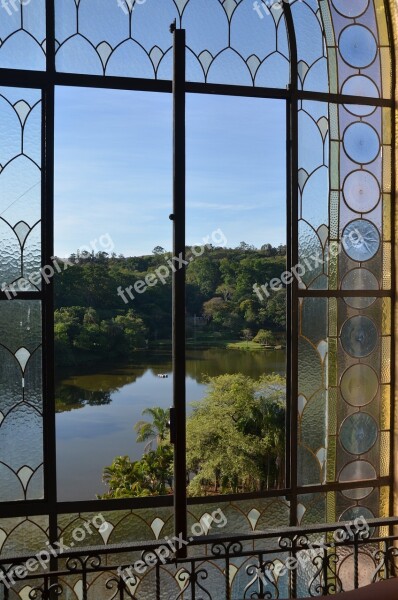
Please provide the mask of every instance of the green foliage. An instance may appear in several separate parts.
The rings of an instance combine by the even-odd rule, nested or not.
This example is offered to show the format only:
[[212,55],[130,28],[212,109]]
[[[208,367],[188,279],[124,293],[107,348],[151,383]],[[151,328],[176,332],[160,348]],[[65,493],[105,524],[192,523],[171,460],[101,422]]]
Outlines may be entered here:
[[[167,281],[148,288],[142,295],[134,293],[135,297],[127,306],[116,292],[121,285],[122,289],[130,288],[139,280],[144,280],[147,274],[154,273],[160,265],[166,265],[170,255],[161,246],[154,248],[152,255],[138,257],[110,256],[103,252],[75,254],[69,258],[74,264],[55,276],[55,338],[57,363],[65,365],[106,359],[125,358],[135,349],[146,347],[146,340],[150,343],[171,339],[171,276]],[[285,247],[274,248],[265,243],[260,251],[243,242],[238,248],[232,249],[208,246],[203,256],[195,258],[187,267],[187,317],[204,315],[207,320],[206,330],[210,334],[218,332],[227,337],[238,339],[243,329],[251,329],[254,335],[261,329],[284,332],[286,320],[286,303],[284,290],[273,294],[269,299],[260,300],[253,290],[254,283],[261,284],[279,276],[286,269]]]
[[260,491],[279,484],[283,470],[285,415],[285,380],[278,375],[266,376],[257,381],[238,373],[237,375],[224,375],[209,379],[209,390],[205,399],[195,404],[193,414],[189,417],[187,427],[187,458],[189,470],[195,474],[189,485],[189,492],[194,495],[202,495],[207,493]]
[[55,323],[54,328],[56,353],[58,364],[68,365],[80,361],[92,361],[104,359],[116,359],[128,355],[132,350],[145,347],[147,330],[142,319],[135,314],[131,309],[124,314],[108,319],[101,319],[98,312],[92,308],[71,307],[55,310]]
[[173,463],[173,448],[168,444],[162,444],[155,451],[151,451],[144,455],[141,460],[132,462],[128,456],[116,457],[111,465],[105,468],[103,474],[103,480],[108,486],[108,491],[102,495],[98,495],[98,499],[122,498],[163,495],[172,493]]
[[153,408],[147,408],[141,413],[144,415],[150,415],[152,418],[152,422],[144,421],[140,421],[135,424],[134,428],[138,434],[137,439],[138,443],[156,439],[158,444],[164,443],[169,434],[169,423],[170,413],[169,409],[165,409],[158,407]]
[[275,346],[276,342],[275,336],[274,336],[273,332],[268,330],[260,329],[256,336],[253,339],[253,341],[259,344],[269,346]]
[[[191,479],[187,491],[192,495],[238,492],[263,491],[267,488],[282,486],[285,437],[285,379],[278,375],[263,376],[258,381],[241,374],[219,376],[208,379],[208,393],[204,400],[194,404],[194,409],[187,422],[187,464]],[[141,421],[134,426],[139,435],[137,441],[157,440],[157,448],[144,454],[141,460],[133,462],[127,456],[115,458],[112,464],[104,469],[103,480],[110,489],[99,498],[117,498],[137,496],[162,495],[172,492],[173,464],[173,449],[167,441],[168,411],[161,408],[146,409],[143,414],[152,416],[152,422]]]

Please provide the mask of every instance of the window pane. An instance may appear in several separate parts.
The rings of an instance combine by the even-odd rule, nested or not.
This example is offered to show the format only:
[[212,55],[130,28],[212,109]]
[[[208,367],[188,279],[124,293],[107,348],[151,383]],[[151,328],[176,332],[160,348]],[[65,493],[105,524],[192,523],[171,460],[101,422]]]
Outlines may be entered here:
[[46,37],[46,18],[45,14],[46,0],[18,0],[11,2],[5,0],[1,6],[0,31],[0,68],[31,70],[45,70],[46,63],[45,59]]
[[[89,500],[104,494],[110,497],[170,494],[172,481],[172,449],[166,442],[169,436],[167,425],[172,398],[171,353],[171,236],[172,174],[171,95],[114,91],[58,88],[56,92],[56,133],[55,246],[59,264],[68,259],[57,276],[55,286],[56,311],[55,316],[58,489],[60,500]],[[118,491],[120,481],[127,472],[127,484]],[[110,485],[102,483],[104,472]]]
[[0,284],[3,290],[8,288],[12,297],[16,290],[33,291],[40,289],[41,243],[41,127],[42,116],[41,93],[37,90],[13,88],[0,88],[0,129],[1,133],[0,166],[0,254],[2,258],[0,265]]
[[285,375],[286,315],[286,291],[282,286],[277,290],[268,289],[272,278],[279,278],[286,269],[286,208],[285,103],[280,101],[189,95],[187,112],[187,237],[189,264],[187,271],[187,351],[188,467],[191,472],[188,492],[195,496],[224,493],[257,491],[284,486]]
[[137,3],[132,0],[104,3],[99,0],[88,0],[78,4],[71,0],[56,0],[56,37],[59,44],[57,51],[57,71],[66,72],[170,80],[172,76],[172,37],[169,30],[170,25],[174,20],[187,31],[187,80],[192,81],[268,87],[277,87],[285,89],[289,82],[289,58],[286,25],[280,5],[276,4],[270,9],[263,3],[253,10],[253,0],[242,0],[238,3],[213,0],[192,0],[175,2],[171,0],[148,0]]
[[41,302],[35,301],[3,300],[0,304],[0,351],[1,355],[0,366],[0,477],[2,484],[0,490],[0,501],[8,501],[28,499],[39,499],[43,497],[43,417],[42,394],[41,331],[42,326],[41,311]]

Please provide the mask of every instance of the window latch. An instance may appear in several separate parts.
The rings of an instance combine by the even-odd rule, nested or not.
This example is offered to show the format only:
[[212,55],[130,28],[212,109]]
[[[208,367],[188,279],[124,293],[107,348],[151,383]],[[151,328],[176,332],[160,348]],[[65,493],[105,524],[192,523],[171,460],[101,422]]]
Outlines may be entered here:
[[175,445],[176,439],[175,416],[175,408],[171,406],[170,410],[170,414],[169,418],[168,427],[170,431],[170,443]]

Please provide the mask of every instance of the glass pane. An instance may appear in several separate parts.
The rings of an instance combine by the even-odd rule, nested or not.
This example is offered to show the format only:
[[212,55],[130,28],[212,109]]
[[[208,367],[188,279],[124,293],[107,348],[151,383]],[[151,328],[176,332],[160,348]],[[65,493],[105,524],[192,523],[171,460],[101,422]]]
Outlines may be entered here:
[[167,426],[172,398],[171,347],[171,277],[172,269],[171,242],[172,142],[172,95],[121,91],[56,88],[55,247],[61,271],[55,278],[55,338],[58,486],[60,500],[93,500],[97,495],[107,498],[170,494],[172,487],[172,454]]
[[41,337],[42,320],[41,315],[41,302],[35,301],[3,300],[0,304],[0,375],[0,478],[2,483],[0,489],[0,502],[27,499],[39,499],[43,497],[43,443]]
[[41,109],[41,91],[15,88],[0,88],[0,274],[0,284],[2,291],[7,291],[7,298],[15,297],[17,291],[34,291],[40,289],[41,285],[40,269],[41,265],[41,138]]
[[[301,298],[300,303],[300,329],[298,361],[299,377],[298,417],[299,447],[298,462],[299,484],[306,485],[338,481],[346,487],[349,483],[364,480],[375,480],[390,473],[390,392],[390,328],[387,324],[391,314],[390,299],[370,298],[364,297],[338,299],[332,298]],[[378,516],[382,505],[370,505],[368,500],[374,488],[368,485],[354,490],[347,489],[341,492],[348,500],[361,501],[361,506]],[[333,522],[339,519],[334,501],[328,499],[326,519]],[[368,281],[361,273],[357,278],[353,276],[351,282]]]
[[45,70],[46,62],[45,58],[46,40],[46,17],[45,12],[46,0],[4,0],[1,5],[0,32],[0,68],[31,70]]
[[298,75],[298,86],[302,89],[320,92],[329,92],[328,69],[326,57],[324,37],[322,25],[321,11],[317,1],[307,0],[300,0],[300,2],[290,2],[297,43]]
[[99,0],[88,0],[78,4],[71,0],[56,0],[56,37],[59,44],[57,51],[57,71],[66,72],[170,80],[172,76],[172,37],[169,30],[170,24],[174,21],[187,32],[187,79],[192,81],[281,88],[285,89],[289,82],[289,56],[286,26],[281,5],[275,3],[270,7],[263,3],[253,4],[252,0],[242,0],[238,3],[213,0],[152,0],[137,2],[132,0],[104,3]]
[[283,487],[285,462],[285,420],[286,270],[286,210],[285,103],[281,101],[195,95],[188,97],[187,120],[187,240],[189,248],[198,249],[187,269],[187,404],[187,457],[190,473],[189,494],[195,496],[235,492],[248,492]]
[[0,555],[3,559],[8,556],[27,555],[32,555],[45,549],[48,541],[48,517],[44,516],[36,516],[27,518],[23,517],[13,518],[4,518],[0,519]]

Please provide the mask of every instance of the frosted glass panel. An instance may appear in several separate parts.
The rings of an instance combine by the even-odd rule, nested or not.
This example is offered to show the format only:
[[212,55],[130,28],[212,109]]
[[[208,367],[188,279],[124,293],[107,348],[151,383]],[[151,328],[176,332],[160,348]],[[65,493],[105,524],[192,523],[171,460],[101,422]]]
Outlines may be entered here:
[[252,0],[229,1],[209,0],[150,0],[143,2],[126,1],[105,3],[101,0],[88,0],[79,3],[72,0],[56,0],[56,30],[57,48],[56,65],[58,71],[64,72],[170,80],[172,76],[172,36],[169,30],[171,24],[175,19],[178,27],[185,28],[187,36],[187,77],[188,81],[287,88],[290,78],[288,41],[285,20],[280,5],[276,3],[269,7],[264,2],[253,4]]
[[28,499],[39,499],[43,497],[43,436],[42,391],[41,334],[42,321],[41,314],[41,303],[37,301],[3,300],[0,304],[0,482],[0,501],[8,501]]
[[9,297],[14,297],[16,291],[34,291],[40,289],[41,241],[41,182],[42,118],[41,91],[13,88],[0,88],[0,289],[9,291]]
[[32,70],[45,70],[46,31],[45,0],[18,0],[10,1],[6,0],[1,3],[0,26],[0,68]]

